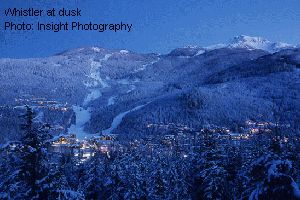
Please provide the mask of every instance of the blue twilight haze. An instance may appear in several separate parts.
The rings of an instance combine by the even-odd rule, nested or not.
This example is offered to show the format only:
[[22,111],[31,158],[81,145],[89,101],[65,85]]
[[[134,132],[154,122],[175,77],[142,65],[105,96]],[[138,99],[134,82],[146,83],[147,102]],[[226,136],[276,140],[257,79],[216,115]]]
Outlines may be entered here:
[[[68,49],[80,47],[93,46],[116,49],[127,49],[140,52],[154,52],[165,53],[177,47],[185,46],[189,44],[203,46],[226,42],[234,36],[242,34],[264,37],[272,41],[281,41],[296,44],[300,43],[300,24],[300,6],[298,0],[267,0],[263,1],[257,0],[177,0],[138,0],[129,0],[125,1],[119,0],[85,0],[49,1],[38,0],[34,1],[1,0],[1,10],[0,57],[6,57],[19,58],[48,56]],[[106,32],[100,33],[96,31],[64,31],[56,33],[49,31],[45,32],[39,31],[4,31],[4,21],[17,21],[29,23],[38,22],[46,23],[63,21],[73,21],[101,23],[126,23],[133,24],[132,32]],[[82,9],[81,17],[58,17],[54,18],[44,17],[5,17],[4,9],[15,8],[35,8],[44,10],[53,8]]]

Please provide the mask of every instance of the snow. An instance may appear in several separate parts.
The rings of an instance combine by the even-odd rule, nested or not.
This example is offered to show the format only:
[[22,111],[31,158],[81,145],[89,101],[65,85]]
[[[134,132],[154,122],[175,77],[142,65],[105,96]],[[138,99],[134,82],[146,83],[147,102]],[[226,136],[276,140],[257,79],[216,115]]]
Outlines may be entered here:
[[200,47],[196,45],[195,45],[188,45],[184,46],[184,48],[188,48],[195,49]]
[[178,56],[178,58],[186,59],[184,58],[190,58],[192,56]]
[[104,186],[108,186],[112,184],[113,184],[113,182],[109,177],[105,177],[105,180],[103,184]]
[[143,65],[142,66],[142,67],[138,69],[135,70],[135,72],[143,71],[147,68],[145,67],[149,65],[147,64]]
[[276,177],[280,175],[282,174],[278,171],[280,167],[280,165],[287,165],[290,170],[292,167],[292,165],[290,161],[288,160],[273,160],[271,163],[271,164],[268,170],[268,179],[270,182],[270,178],[273,176]]
[[294,180],[291,184],[292,187],[294,192],[294,196],[298,199],[300,199],[300,191],[298,186],[296,182]]
[[130,81],[127,79],[123,79],[116,81],[120,84],[127,85],[125,84],[130,84]]
[[229,47],[236,48],[241,48],[258,49],[267,49],[269,46],[270,41],[267,40],[263,38],[259,37],[252,37],[244,35],[239,35],[241,36],[235,36],[232,42],[229,46]]
[[[22,105],[23,106],[15,106],[14,109],[26,109],[26,106]],[[36,106],[31,106],[33,108]]]
[[211,45],[204,48],[208,50],[213,50],[223,48],[244,48],[250,50],[260,49],[271,53],[277,52],[283,49],[294,48],[296,47],[292,45],[287,43],[281,42],[272,42],[268,40],[261,37],[253,37],[245,35],[241,35],[234,37],[229,44],[219,43],[221,44]]
[[129,93],[135,90],[136,88],[136,86],[134,85],[130,85],[130,89],[126,92]]
[[156,63],[161,59],[159,57],[158,59],[151,62],[147,64],[142,65],[142,67],[138,69],[135,70],[135,72],[144,71],[147,67],[152,65]]
[[[90,74],[88,77],[92,79],[92,81],[83,84],[89,89],[89,93],[87,95],[84,100],[83,105],[86,106],[91,102],[101,97],[102,96],[101,89],[101,88],[105,88],[110,86],[103,80],[102,79],[99,70],[102,66],[102,62],[106,61],[113,55],[111,54],[106,54],[99,62],[95,61],[92,58],[90,66],[91,64]],[[78,106],[73,106],[73,111],[75,112],[76,118],[76,123],[71,125],[72,126],[68,129],[68,133],[74,133],[78,139],[83,139],[88,138],[93,136],[93,134],[90,134],[84,131],[84,125],[89,121],[91,116],[90,109],[88,106],[85,110],[85,108]],[[92,47],[93,50],[98,52],[102,50],[101,49],[94,47]]]
[[205,50],[199,50],[195,56],[201,55],[201,54],[205,53]]
[[114,118],[110,128],[107,129],[102,131],[102,134],[111,134],[113,130],[117,128],[121,123],[123,119],[128,113],[136,111],[142,108],[148,104],[150,104],[148,103],[146,104],[145,104],[137,106],[130,110],[123,112],[119,114]]
[[107,105],[110,106],[110,105],[114,105],[115,101],[115,100],[117,97],[118,96],[113,96],[109,98],[108,101]]
[[221,43],[219,44],[211,45],[204,48],[208,50],[213,50],[217,49],[224,48],[228,45]]
[[37,115],[36,114],[36,118],[35,116],[33,120],[37,122],[43,122],[44,113],[41,111],[39,111]]
[[129,93],[136,89],[136,86],[132,84],[134,82],[135,83],[139,82],[138,78],[137,80],[136,78],[133,82],[129,80],[127,79],[123,79],[116,81],[119,83],[117,84],[127,85],[131,85],[128,87],[130,87],[127,91],[126,93]]
[[102,94],[100,90],[100,88],[94,88],[96,87],[101,86],[101,88],[104,88],[109,87],[109,86],[106,81],[102,80],[99,70],[99,69],[102,65],[102,62],[106,61],[113,55],[111,54],[107,54],[98,62],[94,61],[92,58],[91,63],[90,75],[87,77],[89,77],[93,80],[92,81],[85,83],[84,82],[85,86],[89,88],[94,87],[91,89],[90,90],[90,92],[86,97],[84,101],[83,105],[88,105],[90,102],[95,100],[102,96]]
[[86,97],[84,100],[83,105],[88,105],[90,102],[95,100],[102,96],[102,94],[100,90],[98,89],[93,89],[89,90],[91,91]]
[[256,189],[250,194],[249,199],[250,200],[258,200],[259,198],[258,197],[260,193],[261,187],[261,185],[258,185]]
[[75,199],[82,200],[84,199],[81,193],[80,193],[76,191],[70,190],[65,190],[61,189],[56,191],[63,195],[64,198],[60,197],[60,198],[65,199]]
[[97,47],[93,47],[91,48],[94,52],[98,52],[97,53],[101,52],[101,49]]
[[20,141],[7,141],[6,143],[0,144],[0,149],[3,149],[8,147],[12,145],[14,145],[20,143]]
[[280,42],[276,43],[274,43],[274,47],[278,49],[282,49],[286,48],[295,47],[290,45],[291,44]]
[[71,134],[76,134],[76,137],[79,139],[83,139],[87,137],[91,137],[93,135],[88,133],[84,131],[84,126],[90,119],[91,115],[90,110],[89,108],[85,109],[83,107],[77,106],[73,106],[73,111],[75,112],[76,118],[76,123],[71,125],[72,126],[68,129],[68,133]]
[[120,53],[124,54],[128,54],[130,52],[127,50],[120,50]]
[[63,66],[59,63],[54,63],[53,66],[56,67],[60,67]]
[[102,66],[102,62],[107,61],[112,54],[106,54],[105,57],[98,62],[91,60],[91,66],[90,73],[89,77],[94,81],[91,83],[85,83],[86,86],[89,87],[101,85],[103,88],[108,87],[108,84],[104,81],[103,81],[99,72],[99,68]]
[[274,43],[268,40],[261,37],[254,37],[243,35],[239,35],[241,36],[236,36],[228,46],[230,48],[245,48],[250,50],[259,49],[273,53],[283,49],[289,48],[293,48],[295,47],[289,44],[280,42],[276,43]]

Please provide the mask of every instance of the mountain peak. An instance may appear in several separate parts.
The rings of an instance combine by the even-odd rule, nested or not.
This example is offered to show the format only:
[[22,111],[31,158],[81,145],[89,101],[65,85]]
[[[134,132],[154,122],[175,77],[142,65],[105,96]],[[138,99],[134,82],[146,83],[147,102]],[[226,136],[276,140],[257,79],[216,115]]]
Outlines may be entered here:
[[266,43],[270,42],[270,41],[264,38],[260,37],[255,37],[244,35],[237,35],[239,36],[235,36],[233,40],[233,42],[249,42],[262,43]]
[[234,37],[228,46],[230,48],[245,48],[251,50],[259,49],[273,53],[274,52],[280,51],[282,49],[290,48],[294,48],[295,46],[286,43],[280,42],[272,42],[264,38],[260,37],[255,37],[244,35],[240,35],[235,37]]

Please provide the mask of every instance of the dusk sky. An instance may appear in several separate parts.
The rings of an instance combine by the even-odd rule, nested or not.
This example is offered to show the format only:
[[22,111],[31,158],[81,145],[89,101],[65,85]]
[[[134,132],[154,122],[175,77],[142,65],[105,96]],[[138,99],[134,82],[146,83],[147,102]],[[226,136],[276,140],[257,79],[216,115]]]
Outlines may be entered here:
[[[59,3],[50,3],[51,1],[41,1],[1,0],[1,10],[0,57],[22,58],[48,56],[69,49],[81,47],[96,46],[114,49],[128,49],[134,51],[146,53],[154,52],[165,53],[177,47],[192,45],[206,46],[214,44],[227,42],[236,35],[243,34],[253,36],[261,36],[273,41],[281,41],[296,44],[300,44],[300,5],[298,0],[268,0],[264,1],[258,0],[211,0],[207,1],[197,0],[125,0],[80,0],[58,1]],[[111,32],[101,33],[94,31],[71,31],[54,33],[50,31],[46,32],[35,31],[19,32],[4,31],[4,21],[19,21],[31,22],[36,21],[48,22],[63,21],[79,21],[83,23],[91,21],[95,23],[133,23],[133,30],[129,33],[124,32],[116,33]],[[74,9],[78,8],[82,10],[82,17],[74,18],[65,18],[61,17],[54,19],[47,17],[29,17],[17,18],[5,17],[4,9],[8,7],[49,9],[53,7],[60,8]]]

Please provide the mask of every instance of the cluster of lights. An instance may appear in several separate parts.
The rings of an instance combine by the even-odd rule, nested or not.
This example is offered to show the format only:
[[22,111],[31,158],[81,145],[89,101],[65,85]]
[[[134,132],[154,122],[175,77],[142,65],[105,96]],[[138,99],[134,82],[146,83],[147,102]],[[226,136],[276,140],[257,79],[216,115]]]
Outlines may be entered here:
[[89,158],[94,156],[94,151],[97,150],[103,154],[105,154],[109,159],[110,157],[110,146],[113,142],[113,140],[114,136],[101,136],[94,138],[89,139],[85,138],[84,140],[80,140],[73,134],[69,134],[71,135],[60,136],[59,138],[52,142],[52,147],[59,147],[58,151],[60,152],[64,151],[69,152],[69,149],[73,149],[75,157],[79,157],[81,163],[87,161]]
[[47,100],[44,98],[36,98],[34,97],[30,99],[15,98],[15,102],[19,103],[20,104],[28,104],[30,102],[37,105],[37,106],[34,107],[43,108],[47,108],[51,110],[57,110],[65,112],[69,110],[68,103],[62,104],[57,101],[51,101]]

